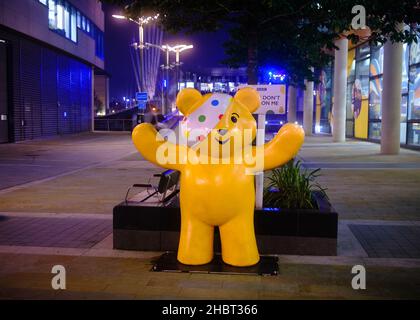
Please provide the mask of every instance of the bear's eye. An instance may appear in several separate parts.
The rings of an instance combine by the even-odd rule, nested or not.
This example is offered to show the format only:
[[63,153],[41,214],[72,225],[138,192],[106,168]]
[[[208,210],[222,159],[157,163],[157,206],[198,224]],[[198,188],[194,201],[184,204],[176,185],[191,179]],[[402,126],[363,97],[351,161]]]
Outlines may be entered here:
[[238,121],[239,115],[235,113],[233,113],[231,117],[231,121],[234,123],[236,123]]

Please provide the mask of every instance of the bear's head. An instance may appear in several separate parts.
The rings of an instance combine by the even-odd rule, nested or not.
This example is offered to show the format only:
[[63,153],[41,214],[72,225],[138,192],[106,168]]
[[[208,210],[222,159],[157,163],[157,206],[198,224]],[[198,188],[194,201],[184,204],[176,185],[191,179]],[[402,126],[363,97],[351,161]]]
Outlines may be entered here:
[[203,95],[195,89],[190,88],[184,89],[178,94],[176,102],[179,109],[185,117],[180,124],[181,134],[185,136],[189,143],[194,148],[201,151],[207,150],[207,154],[220,158],[222,150],[229,150],[228,154],[232,154],[237,150],[247,145],[251,145],[256,135],[256,122],[252,114],[260,105],[260,97],[256,90],[249,87],[238,90],[234,98],[227,94],[217,93]]

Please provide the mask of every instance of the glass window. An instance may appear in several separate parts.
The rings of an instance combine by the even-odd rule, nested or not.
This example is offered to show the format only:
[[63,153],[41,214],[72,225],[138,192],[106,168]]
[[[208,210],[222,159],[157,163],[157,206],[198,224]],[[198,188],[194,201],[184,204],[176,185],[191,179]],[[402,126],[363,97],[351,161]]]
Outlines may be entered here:
[[347,86],[346,101],[346,119],[353,119],[352,104],[352,93],[353,83],[349,83]]
[[76,11],[73,7],[72,9],[71,16],[71,39],[73,42],[77,42],[77,16]]
[[47,5],[47,1],[49,0],[40,0],[38,1],[44,5]]
[[407,123],[405,122],[401,122],[400,125],[400,143],[405,144],[406,144],[407,125]]
[[61,4],[57,4],[56,7],[56,15],[57,23],[56,28],[60,30],[63,30],[64,28],[64,9],[62,5]]
[[417,38],[417,43],[413,42],[410,46],[410,65],[420,63],[420,37]]
[[381,122],[370,122],[369,125],[369,138],[372,139],[380,139],[381,137]]
[[408,66],[409,54],[408,46],[409,45],[405,44],[403,46],[403,52],[402,71],[402,94],[406,94],[408,91],[408,76],[409,70]]
[[381,119],[381,106],[382,90],[383,86],[382,81],[382,77],[378,78],[370,79],[369,105],[369,119]]
[[409,119],[420,119],[420,66],[418,67],[414,66],[410,68],[409,79],[409,86],[408,105],[409,103],[408,110],[408,115]]
[[57,28],[56,9],[56,5],[55,0],[50,0],[48,3],[48,7],[49,13],[48,11],[49,23],[49,28],[54,30],[55,29]]
[[81,16],[80,11],[77,10],[76,16],[77,22],[76,20],[77,24],[77,27],[80,28],[81,28]]
[[70,8],[66,6],[63,10],[64,10],[64,25],[65,37],[69,39],[71,38],[70,21]]
[[89,33],[91,32],[91,29],[90,22],[87,18],[86,21],[87,19],[86,24],[86,32]]
[[[354,82],[355,78],[355,68],[356,64],[355,59],[353,59],[351,65],[349,72],[348,78],[348,82]],[[353,49],[349,51],[349,57],[351,52],[354,52],[355,49]]]
[[380,75],[383,73],[383,46],[379,47],[372,47],[372,51],[370,63],[370,76],[372,77]]
[[346,136],[350,137],[354,137],[354,121],[352,120],[346,120]]
[[365,43],[357,48],[356,53],[356,60],[368,57],[370,53],[370,48],[369,43]]
[[82,21],[81,19],[82,23],[82,30],[86,31],[86,20],[85,16],[82,16]]
[[403,95],[401,101],[401,122],[406,122],[407,120],[407,109],[408,99],[407,95]]
[[401,101],[401,117],[400,122],[401,120],[400,127],[400,143],[406,144],[407,118],[407,107],[408,99],[407,95],[403,95]]
[[407,143],[413,145],[420,145],[420,123],[409,123],[408,126],[408,139]]
[[365,60],[357,61],[356,64],[356,75],[355,86],[359,89],[361,90],[362,99],[366,99],[368,98],[369,86],[369,59],[363,59]]

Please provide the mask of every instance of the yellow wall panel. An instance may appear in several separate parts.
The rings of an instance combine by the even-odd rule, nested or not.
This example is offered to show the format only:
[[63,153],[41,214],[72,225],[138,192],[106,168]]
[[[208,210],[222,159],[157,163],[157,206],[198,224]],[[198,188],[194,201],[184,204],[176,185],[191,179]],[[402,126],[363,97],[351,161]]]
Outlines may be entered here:
[[362,100],[361,110],[359,115],[355,120],[355,129],[354,136],[357,138],[367,139],[368,135],[368,100],[366,100],[368,99]]
[[354,49],[352,49],[348,51],[348,55],[347,70],[347,76],[349,76],[351,68],[353,62],[355,57],[355,54],[356,50]]

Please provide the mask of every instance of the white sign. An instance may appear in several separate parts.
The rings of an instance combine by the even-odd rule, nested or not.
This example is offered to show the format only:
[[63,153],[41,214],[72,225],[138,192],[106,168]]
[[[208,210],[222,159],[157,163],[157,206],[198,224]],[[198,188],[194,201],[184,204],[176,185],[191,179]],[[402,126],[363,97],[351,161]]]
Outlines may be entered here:
[[255,113],[260,114],[266,114],[267,112],[271,113],[280,114],[286,114],[286,85],[246,85],[239,88],[247,87],[251,87],[257,90],[260,95],[261,99],[261,108],[257,109]]

